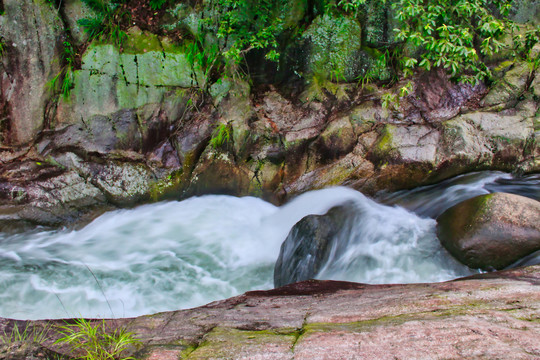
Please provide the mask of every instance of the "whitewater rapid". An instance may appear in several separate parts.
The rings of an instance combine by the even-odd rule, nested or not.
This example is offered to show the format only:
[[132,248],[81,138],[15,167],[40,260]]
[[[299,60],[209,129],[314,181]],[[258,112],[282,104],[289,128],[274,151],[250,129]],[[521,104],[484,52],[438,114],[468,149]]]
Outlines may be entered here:
[[[381,195],[378,203],[353,190],[341,187],[308,192],[279,207],[253,197],[207,196],[141,206],[134,209],[107,212],[80,230],[63,229],[54,231],[41,229],[15,235],[0,234],[0,317],[27,319],[78,317],[129,317],[197,306],[252,290],[272,288],[274,264],[278,256],[281,244],[295,223],[309,214],[323,214],[334,206],[352,202],[356,209],[347,238],[340,240],[344,250],[331,259],[316,277],[371,283],[398,283],[443,281],[477,272],[456,262],[440,245],[436,235],[436,223],[431,216],[456,201],[455,189],[467,198],[490,191],[487,187],[503,180],[514,186],[509,174],[490,172],[448,183],[441,187],[423,188],[415,191]],[[535,177],[532,184],[527,183],[523,189],[537,188],[538,183]]]

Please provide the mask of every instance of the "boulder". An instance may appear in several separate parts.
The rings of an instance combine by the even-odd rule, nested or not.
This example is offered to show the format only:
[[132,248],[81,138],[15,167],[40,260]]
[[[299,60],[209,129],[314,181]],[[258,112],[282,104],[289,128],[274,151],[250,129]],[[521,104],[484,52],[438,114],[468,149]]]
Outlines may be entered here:
[[[63,98],[58,102],[55,119],[51,119],[52,126],[57,130],[72,124],[85,124],[90,128],[101,127],[100,123],[107,122],[114,126],[118,122],[126,123],[125,127],[134,127],[139,129],[143,150],[150,150],[167,138],[176,123],[180,122],[188,111],[188,101],[192,99],[190,89],[197,87],[197,79],[201,78],[201,73],[193,70],[183,49],[173,44],[170,39],[157,36],[134,27],[129,29],[127,39],[122,52],[115,45],[103,43],[92,43],[81,56],[81,70],[74,70],[74,86],[68,98]],[[127,140],[129,143],[131,134],[122,134],[123,129],[116,136],[118,141]],[[140,146],[140,139],[135,139],[135,147]]]
[[438,219],[438,235],[443,246],[454,256],[463,263],[473,268],[480,268],[486,270],[501,269],[540,249],[540,202],[522,196],[504,193],[494,193],[487,195],[481,195],[458,204],[444,212]]
[[316,18],[305,32],[302,37],[308,46],[309,50],[308,56],[305,58],[307,70],[313,74],[324,74],[335,80],[341,80],[352,81],[359,74],[363,64],[359,63],[357,58],[361,50],[362,44],[361,40],[362,30],[360,24],[356,19],[343,16],[335,16],[331,14],[324,14]]
[[338,206],[331,209],[324,215],[308,215],[294,225],[281,247],[280,253],[274,269],[274,286],[279,287],[296,282],[310,279],[316,276],[320,269],[325,265],[333,248],[334,240],[343,228],[347,217],[347,206]]

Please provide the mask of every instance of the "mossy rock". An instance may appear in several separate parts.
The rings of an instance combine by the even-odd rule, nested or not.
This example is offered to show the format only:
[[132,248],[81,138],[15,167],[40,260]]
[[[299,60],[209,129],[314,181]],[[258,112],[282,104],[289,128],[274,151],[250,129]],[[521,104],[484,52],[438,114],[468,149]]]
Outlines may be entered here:
[[368,0],[365,4],[362,5],[359,12],[360,16],[360,20],[363,25],[364,32],[363,37],[366,45],[373,47],[384,45],[395,42],[395,37],[393,29],[400,27],[394,10],[392,6],[393,1]]
[[512,3],[512,7],[510,13],[510,19],[518,23],[540,24],[540,0],[514,0]]
[[503,193],[495,193],[486,195],[481,195],[458,204],[444,212],[438,219],[438,235],[443,246],[458,260],[472,268],[480,268],[485,270],[502,269],[524,257],[540,249],[540,202],[521,196]]
[[527,63],[525,62],[519,62],[511,66],[501,79],[497,80],[495,86],[493,86],[489,92],[481,102],[481,106],[492,106],[501,104],[505,104],[516,99],[522,95],[526,90],[531,71]]
[[306,69],[313,74],[325,74],[327,78],[332,79],[351,81],[359,74],[362,64],[358,62],[357,56],[361,49],[362,45],[361,41],[362,29],[359,22],[353,18],[328,14],[324,14],[316,18],[302,36],[302,39],[307,42],[309,49],[309,54],[306,58]]

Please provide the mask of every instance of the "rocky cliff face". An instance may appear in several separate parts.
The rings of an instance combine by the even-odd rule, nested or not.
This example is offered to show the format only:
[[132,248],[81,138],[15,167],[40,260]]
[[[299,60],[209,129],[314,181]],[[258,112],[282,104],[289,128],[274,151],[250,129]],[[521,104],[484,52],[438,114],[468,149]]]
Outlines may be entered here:
[[[66,222],[105,206],[124,206],[153,199],[180,198],[203,193],[253,194],[279,203],[301,192],[333,185],[347,185],[371,194],[382,189],[394,190],[435,182],[467,171],[484,169],[531,172],[539,171],[538,120],[540,81],[525,63],[504,64],[498,71],[499,80],[489,89],[451,83],[441,71],[416,76],[412,93],[399,102],[383,107],[382,97],[389,89],[331,82],[317,78],[327,63],[339,64],[340,72],[352,78],[374,64],[365,47],[390,39],[383,27],[372,22],[375,15],[388,22],[388,9],[375,8],[362,25],[356,20],[339,20],[319,16],[301,37],[302,45],[290,45],[300,60],[288,65],[312,75],[304,86],[251,84],[240,78],[223,78],[201,91],[206,78],[201,67],[190,61],[190,51],[168,37],[134,27],[127,29],[127,39],[121,49],[111,43],[94,42],[80,50],[71,90],[62,96],[50,89],[51,80],[64,70],[63,40],[70,38],[75,45],[85,40],[75,23],[89,11],[73,0],[57,9],[42,1],[5,2],[0,33],[6,48],[2,61],[2,151],[0,155],[0,203],[3,227],[8,222],[55,224]],[[180,22],[191,21],[193,13],[177,10],[174,14]],[[346,54],[338,49],[326,51],[325,40],[348,49]],[[294,4],[298,16],[288,19],[294,24],[307,9]],[[351,31],[334,31],[338,25]]]

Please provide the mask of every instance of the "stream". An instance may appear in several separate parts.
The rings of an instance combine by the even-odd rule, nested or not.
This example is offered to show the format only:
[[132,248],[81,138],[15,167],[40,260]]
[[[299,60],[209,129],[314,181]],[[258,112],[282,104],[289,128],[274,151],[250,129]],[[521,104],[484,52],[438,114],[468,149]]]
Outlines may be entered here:
[[[449,207],[474,196],[499,191],[514,193],[540,200],[540,174],[517,178],[503,172],[478,172],[457,177],[436,185],[392,193],[379,193],[373,200],[352,189],[340,187],[308,192],[279,207],[253,197],[237,197],[212,195],[140,206],[134,209],[113,211],[103,214],[80,230],[64,229],[52,231],[39,228],[29,232],[14,235],[0,234],[0,317],[31,319],[78,317],[128,317],[193,307],[240,294],[246,291],[273,288],[273,269],[282,243],[295,223],[308,214],[323,214],[334,206],[352,202],[358,210],[357,220],[349,223],[348,238],[342,240],[348,249],[325,265],[317,278],[373,283],[399,283],[443,281],[479,272],[458,263],[441,247],[436,236],[436,217]],[[540,255],[534,254],[523,261],[529,264],[540,262]]]

